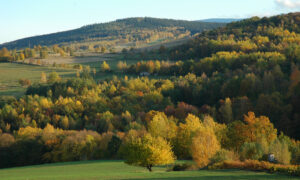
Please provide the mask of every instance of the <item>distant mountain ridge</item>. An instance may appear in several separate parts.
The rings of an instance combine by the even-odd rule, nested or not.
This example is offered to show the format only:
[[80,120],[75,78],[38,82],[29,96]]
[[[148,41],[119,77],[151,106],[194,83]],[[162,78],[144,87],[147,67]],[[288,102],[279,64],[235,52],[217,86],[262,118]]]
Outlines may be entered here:
[[243,20],[244,19],[229,18],[212,18],[208,19],[198,20],[198,22],[202,22],[217,23],[229,23]]
[[226,25],[223,23],[212,23],[206,22],[186,21],[182,20],[162,19],[156,18],[145,17],[141,18],[131,18],[121,19],[114,21],[106,23],[95,24],[84,26],[80,28],[72,30],[31,37],[21,39],[6,43],[0,45],[0,48],[5,47],[9,49],[15,49],[21,48],[28,47],[29,43],[31,46],[40,45],[45,46],[57,44],[79,42],[83,42],[93,40],[107,40],[127,38],[131,40],[136,41],[144,40],[145,37],[155,34],[156,32],[165,33],[171,33],[175,34],[175,36],[186,33],[188,31],[192,35],[201,32],[205,30],[209,30],[220,27]]

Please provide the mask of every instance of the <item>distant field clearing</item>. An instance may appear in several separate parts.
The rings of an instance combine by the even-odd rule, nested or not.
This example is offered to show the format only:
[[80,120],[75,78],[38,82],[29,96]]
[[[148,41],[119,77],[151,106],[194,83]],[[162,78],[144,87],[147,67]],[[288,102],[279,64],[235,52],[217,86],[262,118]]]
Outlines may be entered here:
[[[41,62],[44,63],[52,65],[53,63],[60,64],[77,64],[91,62],[108,61],[113,60],[117,55],[113,54],[109,54],[99,55],[89,54],[91,55],[87,55],[80,57],[66,57],[54,56],[50,56],[46,59],[41,59]],[[27,63],[30,61],[28,59],[24,61]]]

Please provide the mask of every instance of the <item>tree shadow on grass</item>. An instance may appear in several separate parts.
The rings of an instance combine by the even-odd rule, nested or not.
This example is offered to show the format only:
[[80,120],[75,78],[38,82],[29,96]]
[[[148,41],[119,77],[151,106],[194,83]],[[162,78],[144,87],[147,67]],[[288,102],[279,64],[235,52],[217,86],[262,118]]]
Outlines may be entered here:
[[[108,163],[108,162],[112,163],[116,162],[114,163],[124,162],[121,160],[89,160],[85,161],[77,161],[63,162],[53,163],[49,163],[33,165],[24,166],[14,167],[10,167],[15,169],[20,168],[39,168],[48,167],[65,166],[69,166],[84,165],[95,164],[95,163],[99,164]],[[6,169],[11,169],[9,168],[3,168]]]
[[[278,179],[282,180],[287,179],[299,179],[299,178],[287,176],[283,176],[279,175],[278,176],[274,175],[275,176],[261,175],[240,175],[238,176],[208,176],[190,177],[176,177],[158,178],[143,178],[140,180],[145,179],[164,179],[181,180],[218,180],[228,180],[226,179],[235,180],[260,180],[270,179],[274,180]],[[137,178],[136,180],[138,180]]]
[[[137,179],[163,179],[182,180],[192,179],[207,180],[228,180],[226,179],[235,180],[244,180],[255,180],[270,179],[274,180],[295,179],[295,180],[300,178],[298,177],[285,175],[283,174],[274,174],[259,172],[249,171],[245,171],[233,169],[229,169],[231,170],[211,170],[203,172],[203,175],[199,174],[199,176],[175,177],[162,177],[152,178],[154,177],[136,178]],[[213,175],[213,173],[220,174],[218,175]],[[206,175],[206,173],[212,174],[210,175]],[[189,171],[184,171],[187,172]],[[240,174],[243,173],[245,174]]]

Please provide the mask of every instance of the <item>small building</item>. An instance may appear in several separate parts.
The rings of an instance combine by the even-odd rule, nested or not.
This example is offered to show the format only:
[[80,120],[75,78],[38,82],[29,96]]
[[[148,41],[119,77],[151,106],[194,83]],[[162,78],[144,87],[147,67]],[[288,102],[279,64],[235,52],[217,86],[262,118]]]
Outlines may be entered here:
[[271,154],[268,155],[268,161],[273,163],[277,160],[275,160],[275,155],[271,153]]

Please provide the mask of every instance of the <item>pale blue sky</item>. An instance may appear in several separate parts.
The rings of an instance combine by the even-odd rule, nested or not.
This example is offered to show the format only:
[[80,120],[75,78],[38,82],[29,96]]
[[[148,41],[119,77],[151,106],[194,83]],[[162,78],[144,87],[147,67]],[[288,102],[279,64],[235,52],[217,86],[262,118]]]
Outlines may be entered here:
[[55,32],[77,28],[89,24],[106,22],[128,17],[153,17],[192,20],[196,20],[210,18],[243,18],[256,15],[261,16],[266,16],[297,11],[300,11],[300,0],[104,0],[14,0],[0,0],[0,43],[14,40],[25,37]]

